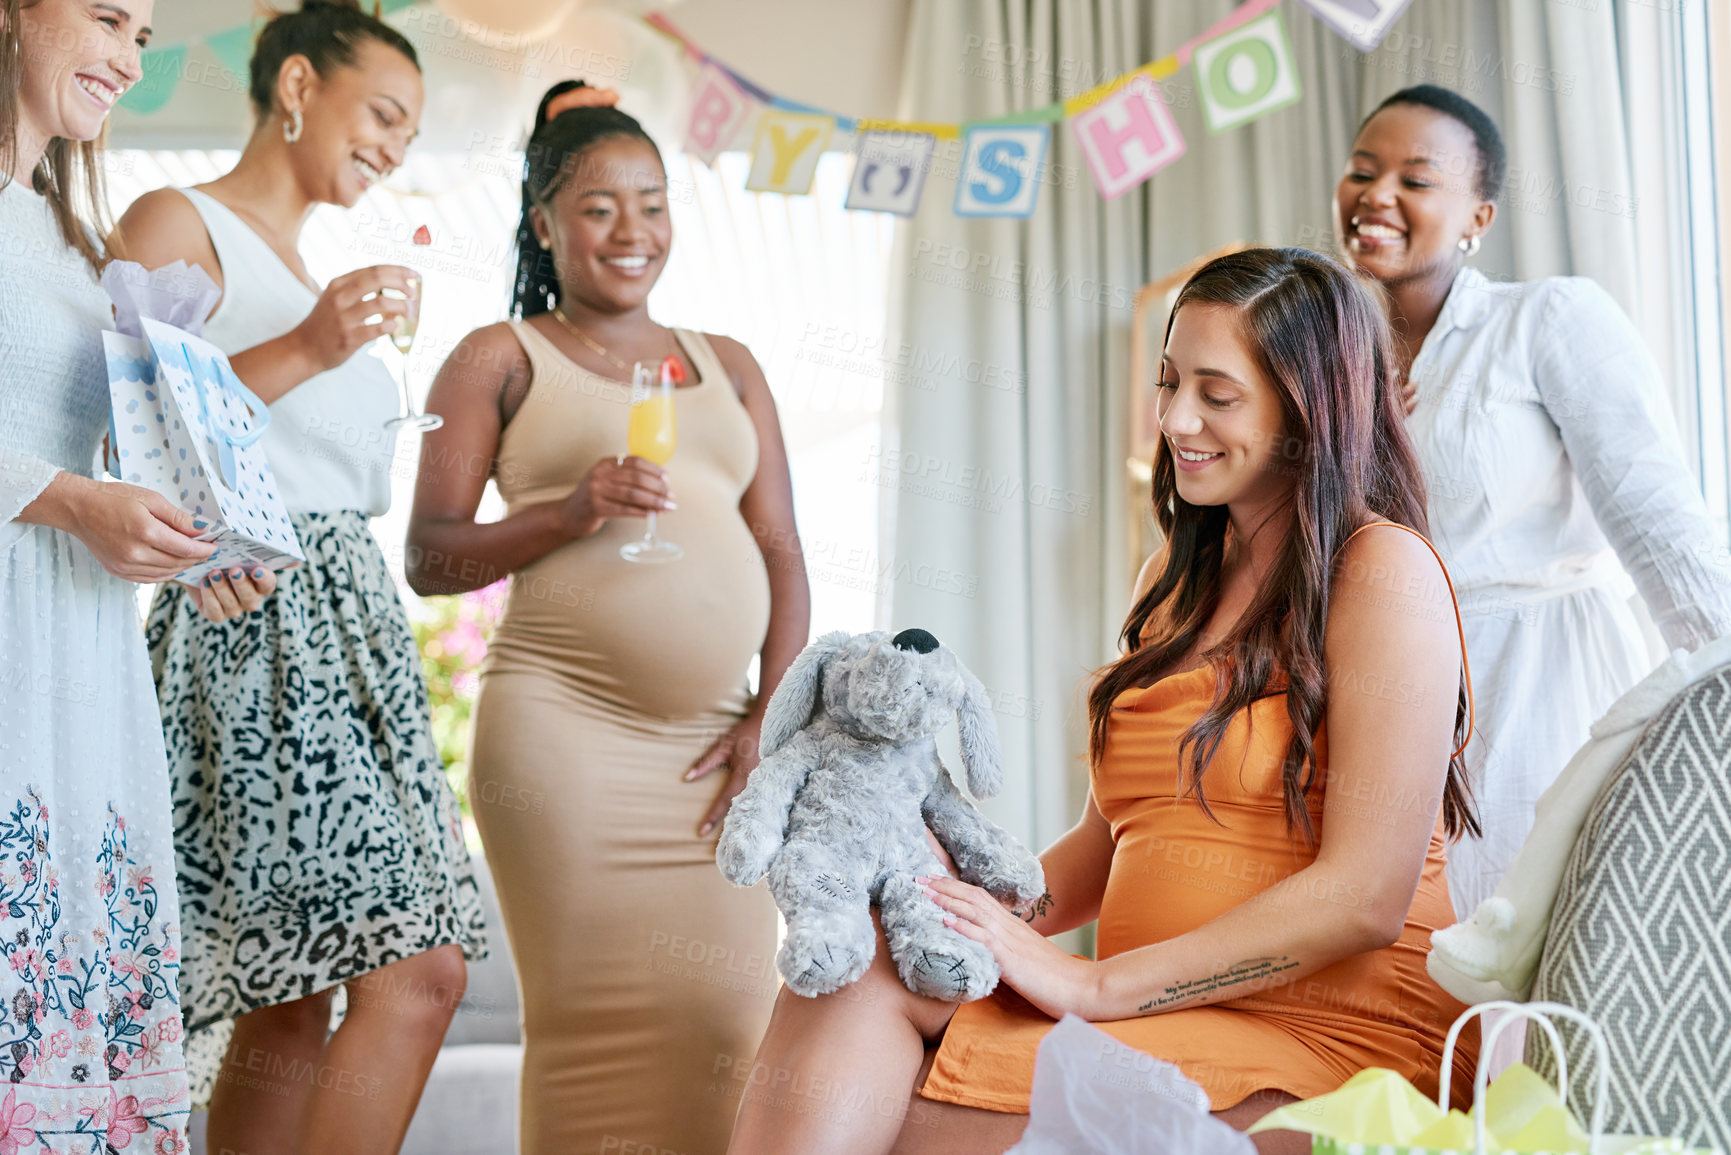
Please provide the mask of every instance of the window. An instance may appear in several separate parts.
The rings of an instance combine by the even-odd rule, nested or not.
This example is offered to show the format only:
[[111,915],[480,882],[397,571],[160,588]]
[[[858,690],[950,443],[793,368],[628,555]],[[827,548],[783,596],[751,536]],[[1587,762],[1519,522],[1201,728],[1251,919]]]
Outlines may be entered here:
[[[811,580],[814,630],[870,628],[882,578],[876,559],[878,495],[863,466],[877,441],[883,401],[882,360],[894,216],[843,209],[852,158],[836,153],[822,158],[810,197],[745,192],[746,156],[729,152],[713,170],[677,154],[667,157],[675,247],[650,302],[658,321],[731,336],[747,344],[762,365],[779,405]],[[320,207],[304,231],[301,252],[319,282],[368,263],[404,263],[424,272],[424,305],[417,343],[406,360],[413,393],[422,398],[437,368],[466,332],[505,317],[519,207],[519,156],[413,152],[398,184],[417,192],[376,189],[351,210]],[[237,152],[119,150],[110,156],[110,194],[117,211],[148,189],[206,182],[233,167]],[[393,507],[373,528],[400,575],[403,536],[414,484],[416,441],[406,437],[398,450]],[[381,341],[372,352],[399,373],[405,361]],[[427,224],[434,243],[419,249],[409,242],[418,225]],[[483,516],[503,513],[492,493]]]

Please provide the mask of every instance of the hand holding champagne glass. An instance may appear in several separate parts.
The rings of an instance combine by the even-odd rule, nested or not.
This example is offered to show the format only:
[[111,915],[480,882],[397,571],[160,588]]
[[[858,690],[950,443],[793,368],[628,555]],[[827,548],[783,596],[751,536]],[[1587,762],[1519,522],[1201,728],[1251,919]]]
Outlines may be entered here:
[[[677,358],[671,355],[663,359],[657,372],[640,362],[634,365],[628,422],[628,454],[661,466],[666,464],[676,449],[674,389],[684,377],[683,368]],[[683,550],[675,544],[658,540],[656,536],[656,513],[649,512],[645,536],[620,548],[621,556],[627,561],[641,563],[663,563],[683,557]]]
[[[403,362],[400,386],[402,405],[399,415],[385,422],[386,429],[409,428],[425,432],[440,428],[444,422],[441,416],[416,412],[409,388],[409,363],[408,356],[416,335],[421,301],[422,281],[417,277],[410,281],[410,291],[406,295],[406,309],[397,326],[391,334],[391,341],[403,357]],[[423,224],[416,231],[412,239],[415,245],[431,244],[430,230]],[[381,289],[380,295],[396,295],[393,290]]]

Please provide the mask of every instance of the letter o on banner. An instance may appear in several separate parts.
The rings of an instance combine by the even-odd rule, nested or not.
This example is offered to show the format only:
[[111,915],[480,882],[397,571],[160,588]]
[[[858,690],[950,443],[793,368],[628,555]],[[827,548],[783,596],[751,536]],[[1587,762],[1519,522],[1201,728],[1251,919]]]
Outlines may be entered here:
[[1210,133],[1218,133],[1237,127],[1268,112],[1298,101],[1301,95],[1297,72],[1280,14],[1277,9],[1196,48],[1193,58],[1204,113]]
[[479,25],[478,39],[495,47],[507,40],[522,42],[537,41],[551,34],[576,7],[575,0],[438,0],[438,8],[458,20]]

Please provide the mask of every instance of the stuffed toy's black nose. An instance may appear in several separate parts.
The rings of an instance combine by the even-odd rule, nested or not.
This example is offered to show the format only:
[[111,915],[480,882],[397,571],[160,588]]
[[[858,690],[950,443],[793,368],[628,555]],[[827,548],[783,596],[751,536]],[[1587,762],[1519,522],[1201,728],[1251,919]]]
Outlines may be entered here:
[[899,632],[892,640],[893,645],[899,650],[911,650],[921,654],[929,653],[938,648],[939,643],[935,637],[925,630],[913,628]]

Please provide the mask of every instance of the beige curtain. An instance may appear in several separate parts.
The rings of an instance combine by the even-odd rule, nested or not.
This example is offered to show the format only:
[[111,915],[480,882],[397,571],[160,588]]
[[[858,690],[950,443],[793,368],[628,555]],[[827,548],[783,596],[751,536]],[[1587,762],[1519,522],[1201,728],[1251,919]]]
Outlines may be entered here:
[[[1331,194],[1362,115],[1394,89],[1428,80],[1455,88],[1485,107],[1506,133],[1516,184],[1478,261],[1491,275],[1523,279],[1576,272],[1598,278],[1630,309],[1664,364],[1675,369],[1678,207],[1666,190],[1675,152],[1676,101],[1662,64],[1674,27],[1660,7],[1502,0],[1415,0],[1375,54],[1362,55],[1295,3],[1281,5],[1300,71],[1303,100],[1238,130],[1211,136],[1203,125],[1188,68],[1164,83],[1189,152],[1143,187],[1109,203],[1099,196],[1067,126],[1055,125],[1047,180],[1029,221],[963,219],[952,214],[958,148],[941,148],[919,212],[899,238],[891,325],[898,325],[883,447],[865,466],[884,493],[884,555],[905,569],[881,615],[897,628],[922,626],[956,649],[993,691],[1006,759],[1006,789],[986,809],[1030,845],[1043,847],[1074,822],[1086,792],[1084,691],[1091,671],[1110,658],[1126,606],[1125,426],[1132,296],[1138,286],[1230,240],[1332,247]],[[901,115],[942,121],[995,116],[1065,97],[1171,50],[1234,8],[1224,0],[914,0]]]

